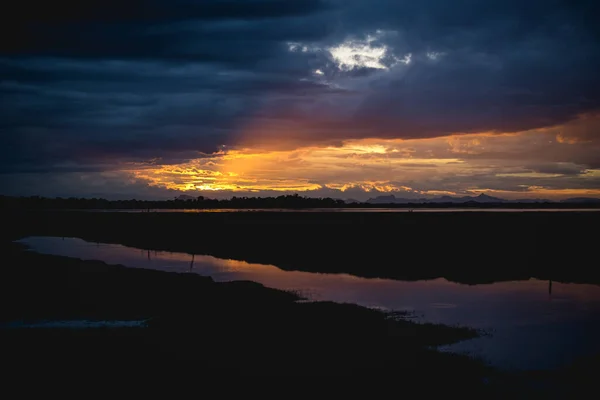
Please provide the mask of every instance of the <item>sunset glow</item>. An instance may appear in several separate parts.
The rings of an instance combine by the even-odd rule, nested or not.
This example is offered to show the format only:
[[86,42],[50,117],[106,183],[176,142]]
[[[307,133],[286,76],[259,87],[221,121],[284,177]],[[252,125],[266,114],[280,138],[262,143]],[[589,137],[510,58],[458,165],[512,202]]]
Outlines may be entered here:
[[[600,64],[594,20],[584,21],[594,13],[580,3],[529,1],[525,11],[520,2],[429,1],[379,0],[234,0],[228,10],[220,0],[194,1],[152,2],[156,17],[145,19],[132,10],[115,31],[110,15],[119,15],[116,3],[93,3],[104,20],[83,31],[48,9],[34,34],[18,33],[9,36],[30,38],[14,48],[0,48],[1,137],[0,187],[6,195],[81,196],[115,198],[172,199],[181,195],[213,197],[262,196],[301,193],[307,196],[365,200],[383,194],[412,198],[490,194],[512,199],[545,197],[559,199],[600,196]],[[97,13],[82,14],[84,21]]]
[[[266,192],[337,192],[349,194],[353,192],[380,193],[393,193],[403,196],[451,196],[483,193],[508,198],[556,198],[600,195],[600,189],[594,187],[600,178],[600,169],[592,169],[572,163],[550,160],[547,156],[553,152],[564,151],[583,144],[562,139],[559,133],[570,127],[561,126],[551,129],[523,132],[516,134],[497,134],[489,133],[456,135],[429,139],[364,139],[344,141],[340,146],[306,146],[288,150],[242,148],[223,151],[179,164],[148,166],[140,169],[126,170],[136,178],[153,186],[190,193],[208,192],[218,196],[222,193],[250,195]],[[526,150],[528,159],[517,158]]]

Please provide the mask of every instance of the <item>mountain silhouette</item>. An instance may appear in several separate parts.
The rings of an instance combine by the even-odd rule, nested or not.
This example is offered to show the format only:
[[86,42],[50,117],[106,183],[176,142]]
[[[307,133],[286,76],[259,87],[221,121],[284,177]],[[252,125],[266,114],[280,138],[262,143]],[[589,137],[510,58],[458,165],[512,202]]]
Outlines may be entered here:
[[[366,203],[371,204],[396,204],[419,203],[451,203],[460,204],[472,202],[479,203],[498,203],[521,202],[519,201],[511,201],[487,195],[483,193],[477,196],[465,196],[461,197],[443,196],[431,198],[421,198],[415,199],[397,198],[393,195],[378,196],[367,200]],[[549,202],[549,200],[535,200],[541,202]],[[533,202],[531,201],[522,201],[525,202]]]
[[596,204],[600,203],[600,199],[596,198],[578,197],[576,198],[571,198],[560,201],[563,203],[585,203]]

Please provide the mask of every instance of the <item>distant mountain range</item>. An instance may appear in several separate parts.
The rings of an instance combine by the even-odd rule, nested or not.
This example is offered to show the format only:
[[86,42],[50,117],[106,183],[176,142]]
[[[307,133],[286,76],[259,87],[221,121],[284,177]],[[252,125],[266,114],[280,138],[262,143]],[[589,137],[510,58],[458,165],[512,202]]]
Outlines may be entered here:
[[397,198],[393,195],[384,195],[369,199],[364,203],[371,204],[406,204],[411,203],[415,204],[422,203],[447,203],[462,204],[471,202],[478,203],[492,203],[496,204],[501,203],[579,203],[600,204],[600,199],[596,198],[591,198],[581,197],[565,199],[560,201],[554,201],[546,199],[522,199],[510,200],[489,196],[483,193],[477,196],[469,196],[457,197],[445,196],[430,198],[406,199],[408,198]]

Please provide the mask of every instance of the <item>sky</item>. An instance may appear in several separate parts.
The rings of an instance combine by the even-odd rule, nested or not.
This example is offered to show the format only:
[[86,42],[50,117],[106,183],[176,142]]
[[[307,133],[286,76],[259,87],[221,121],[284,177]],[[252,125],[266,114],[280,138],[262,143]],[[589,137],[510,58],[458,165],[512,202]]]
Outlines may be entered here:
[[290,194],[363,200],[380,195],[414,198],[486,194],[507,199],[600,197],[600,27],[597,23],[600,5],[596,0],[150,0],[37,1],[21,0],[2,10],[0,24],[0,194],[150,199],[168,199],[183,194],[215,198]]

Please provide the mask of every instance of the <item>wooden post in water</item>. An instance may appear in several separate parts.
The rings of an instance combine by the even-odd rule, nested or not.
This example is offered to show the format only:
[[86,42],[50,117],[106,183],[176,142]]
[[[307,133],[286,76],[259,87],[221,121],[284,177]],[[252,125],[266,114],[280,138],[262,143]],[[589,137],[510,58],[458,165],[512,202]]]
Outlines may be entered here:
[[192,271],[193,267],[194,260],[195,254],[192,254],[192,257],[190,265],[190,272]]

